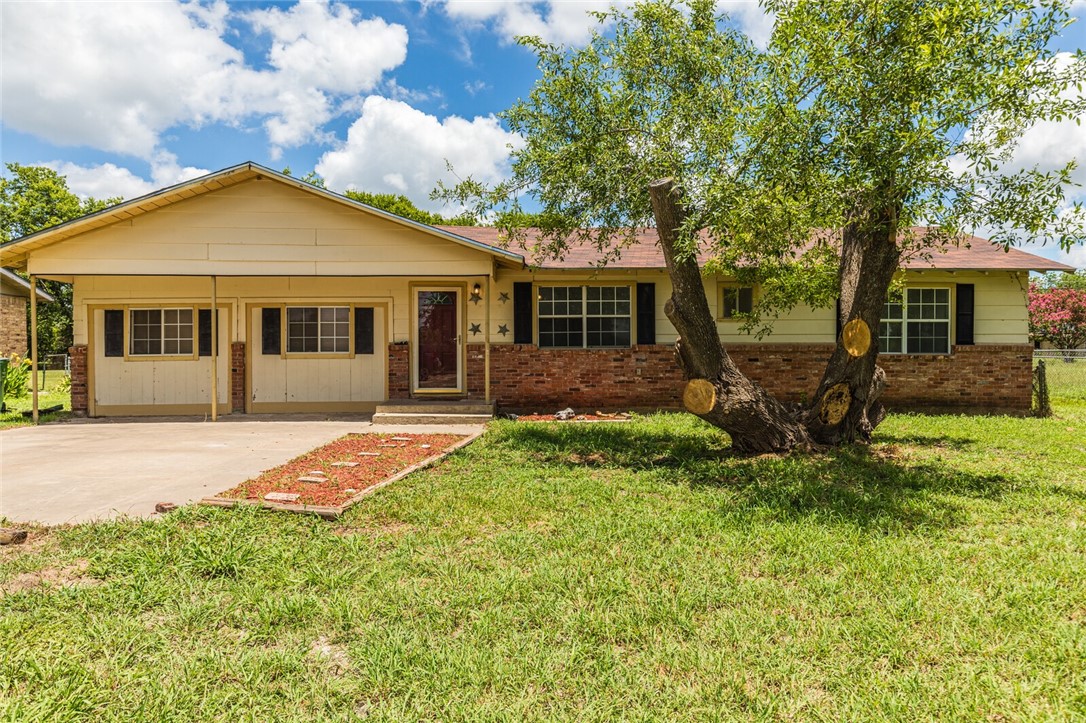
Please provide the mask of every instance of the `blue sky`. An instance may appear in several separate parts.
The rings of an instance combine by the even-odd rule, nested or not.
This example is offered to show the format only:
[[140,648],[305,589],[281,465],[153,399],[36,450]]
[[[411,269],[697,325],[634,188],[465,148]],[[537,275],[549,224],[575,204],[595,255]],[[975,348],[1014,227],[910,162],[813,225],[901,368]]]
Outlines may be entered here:
[[[297,176],[316,169],[334,190],[353,188],[406,194],[421,205],[440,211],[427,198],[451,160],[459,172],[493,182],[506,171],[508,146],[519,141],[493,116],[530,91],[537,74],[531,53],[513,44],[515,34],[537,34],[552,42],[582,44],[596,22],[585,13],[609,3],[580,0],[505,2],[498,0],[441,0],[389,2],[105,2],[2,0],[1,50],[0,156],[4,162],[50,165],[65,174],[79,195],[131,197],[248,159],[278,169],[289,166]],[[1067,123],[1047,126],[1027,138],[1015,162],[1046,166],[1072,153],[1084,161],[1077,180],[1086,183],[1086,127]],[[773,23],[753,1],[724,0],[720,3],[755,40],[764,42]],[[1074,25],[1060,42],[1061,51],[1086,47],[1086,21]],[[1086,267],[1086,248],[1064,255],[1049,247],[1040,253]],[[1076,0],[1075,14],[1086,19],[1086,0]]]

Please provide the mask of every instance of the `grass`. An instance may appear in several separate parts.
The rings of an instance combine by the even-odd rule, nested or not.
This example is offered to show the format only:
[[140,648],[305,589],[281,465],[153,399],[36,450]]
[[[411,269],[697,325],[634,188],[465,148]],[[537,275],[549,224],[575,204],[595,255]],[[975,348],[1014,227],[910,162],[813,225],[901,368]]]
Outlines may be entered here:
[[1052,396],[1086,401],[1086,359],[1080,359],[1070,362],[1059,359],[1046,359],[1046,376],[1050,390]]
[[[62,403],[63,411],[40,415],[40,422],[60,421],[69,417],[71,409],[71,395],[68,389],[61,390],[57,388],[67,374],[62,370],[47,370],[44,375],[44,383],[39,372],[39,410]],[[32,404],[32,398],[29,392],[24,396],[17,399],[8,398],[4,400],[7,408],[6,412],[0,413],[0,429],[32,425],[31,418],[22,416],[22,412],[31,410]]]
[[486,436],[439,466],[388,487],[334,523],[249,509],[184,508],[160,521],[121,521],[39,532],[23,549],[0,548],[0,717],[9,720],[463,720],[1086,719],[1086,403],[1060,402],[1051,420],[893,415],[880,427],[876,444],[815,456],[731,457],[725,439],[690,416],[659,415],[624,424],[550,425],[497,422]]

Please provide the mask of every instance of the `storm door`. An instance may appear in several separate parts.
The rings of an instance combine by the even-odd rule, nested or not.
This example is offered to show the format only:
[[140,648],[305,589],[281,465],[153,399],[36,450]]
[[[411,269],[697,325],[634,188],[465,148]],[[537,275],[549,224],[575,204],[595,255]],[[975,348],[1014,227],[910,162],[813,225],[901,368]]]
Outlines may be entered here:
[[461,314],[459,289],[454,288],[415,289],[415,340],[414,379],[416,391],[437,392],[462,392]]

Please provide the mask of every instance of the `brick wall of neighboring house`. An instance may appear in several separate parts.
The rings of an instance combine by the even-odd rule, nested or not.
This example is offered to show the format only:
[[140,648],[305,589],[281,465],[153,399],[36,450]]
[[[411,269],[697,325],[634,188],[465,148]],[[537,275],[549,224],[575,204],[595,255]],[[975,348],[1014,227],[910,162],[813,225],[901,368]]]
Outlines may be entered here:
[[86,416],[89,408],[88,403],[87,345],[76,345],[69,348],[71,379],[71,408],[74,416]]
[[236,341],[231,343],[231,357],[230,361],[231,375],[230,381],[231,387],[231,410],[236,413],[243,413],[245,409],[246,346],[244,342]]
[[410,393],[410,377],[409,346],[405,344],[388,344],[388,395],[390,399],[406,399]]
[[[492,345],[491,350],[491,397],[507,409],[549,411],[557,405],[583,409],[680,408],[684,380],[677,366],[672,346],[657,345],[607,350],[541,350],[531,345]],[[1031,393],[1032,348],[1027,344],[954,347],[952,355],[886,355],[879,359],[889,378],[884,400],[891,407],[962,407],[1024,412],[1030,409]],[[782,400],[802,402],[814,394],[833,346],[829,344],[804,344],[792,345],[754,344],[731,347],[728,351],[740,369]],[[470,396],[483,396],[484,362],[483,344],[469,344],[467,373]]]
[[27,324],[26,317],[27,299],[22,297],[5,295],[0,295],[0,357],[10,357],[15,354],[21,356],[26,355],[29,348],[27,338],[26,328]]

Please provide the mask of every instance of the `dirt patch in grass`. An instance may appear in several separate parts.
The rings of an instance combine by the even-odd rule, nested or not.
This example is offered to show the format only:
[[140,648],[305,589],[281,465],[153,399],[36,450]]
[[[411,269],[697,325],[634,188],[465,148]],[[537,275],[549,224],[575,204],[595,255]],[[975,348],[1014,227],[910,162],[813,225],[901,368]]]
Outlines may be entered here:
[[89,566],[89,561],[81,559],[70,565],[63,567],[51,567],[31,572],[22,573],[17,575],[0,585],[0,596],[36,589],[42,587],[88,587],[101,585],[102,581],[96,578],[88,577],[84,575]]
[[[351,434],[309,452],[218,495],[221,499],[264,500],[269,493],[298,494],[297,499],[290,502],[304,505],[341,506],[360,492],[426,459],[439,454],[463,439],[462,435],[442,434]],[[305,478],[318,481],[301,481]]]

